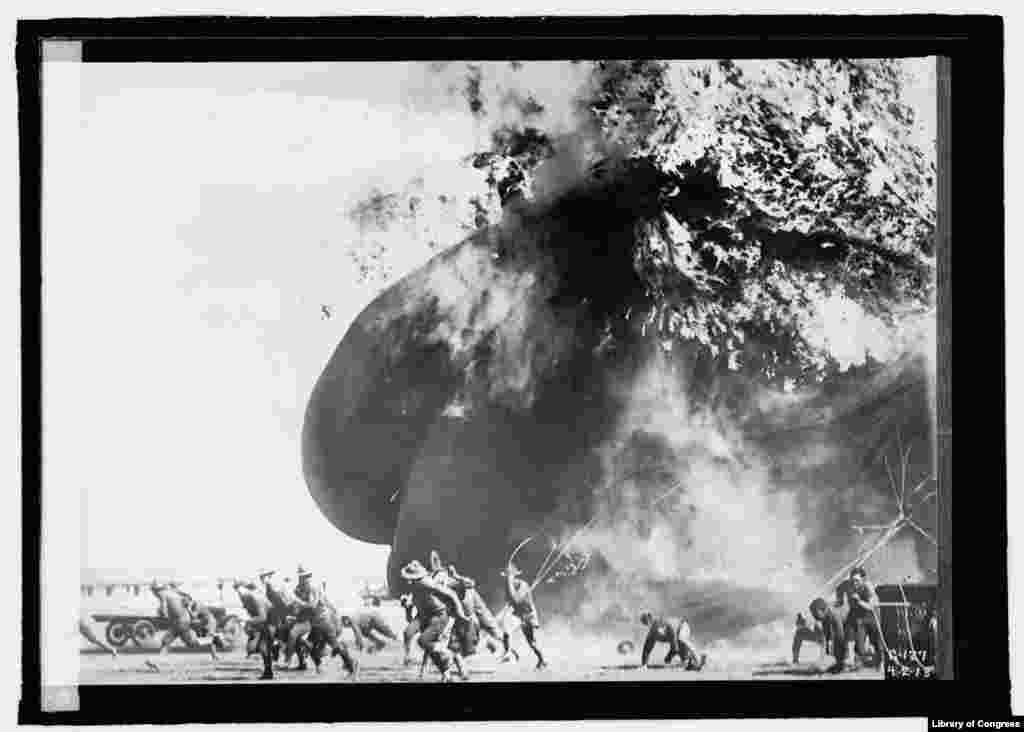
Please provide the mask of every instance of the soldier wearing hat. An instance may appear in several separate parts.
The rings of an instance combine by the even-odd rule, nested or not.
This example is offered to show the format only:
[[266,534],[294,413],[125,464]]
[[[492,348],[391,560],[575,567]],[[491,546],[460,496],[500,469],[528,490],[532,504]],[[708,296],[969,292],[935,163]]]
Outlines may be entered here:
[[320,648],[324,645],[330,646],[334,655],[340,655],[345,669],[351,678],[356,678],[358,671],[358,662],[349,652],[346,644],[340,640],[338,633],[338,619],[325,600],[323,590],[310,581],[313,573],[300,566],[297,572],[297,584],[295,591],[296,622],[289,632],[285,661],[289,660],[297,641],[303,635],[312,634],[311,643],[313,661],[319,674],[321,662]]
[[246,627],[248,637],[247,646],[247,656],[258,653],[263,661],[264,669],[261,679],[273,679],[272,661],[274,640],[274,627],[271,622],[272,605],[256,583],[235,578],[233,585],[242,604],[249,616]]
[[539,617],[529,583],[517,578],[521,571],[510,562],[507,568],[500,574],[506,578],[505,587],[506,606],[500,613],[503,628],[502,639],[504,650],[503,661],[507,661],[514,657],[518,660],[518,655],[510,646],[510,636],[507,626],[507,622],[510,615],[518,619],[522,631],[527,643],[538,659],[536,669],[541,669],[547,666],[536,640],[536,630],[540,628]]
[[433,580],[428,572],[419,561],[414,560],[401,569],[400,574],[411,586],[412,601],[415,606],[419,632],[418,644],[442,674],[443,681],[451,681],[449,666],[454,663],[459,674],[466,677],[458,654],[453,655],[449,649],[450,635],[455,619],[465,622],[470,621],[458,596],[449,588]]
[[648,628],[648,632],[642,651],[640,669],[646,669],[649,657],[657,642],[668,643],[669,649],[664,661],[665,665],[670,664],[675,657],[679,657],[686,670],[701,671],[706,663],[707,658],[705,653],[699,659],[689,643],[690,630],[688,622],[684,619],[659,617],[650,612],[643,612],[640,617],[641,624]]

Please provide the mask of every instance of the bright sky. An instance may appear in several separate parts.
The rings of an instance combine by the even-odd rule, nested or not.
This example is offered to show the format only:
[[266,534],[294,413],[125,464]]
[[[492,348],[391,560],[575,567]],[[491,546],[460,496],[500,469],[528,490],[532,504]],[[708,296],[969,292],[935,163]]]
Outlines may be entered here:
[[[326,522],[311,499],[302,480],[299,437],[304,409],[314,383],[350,322],[380,289],[380,281],[359,285],[351,252],[367,250],[370,238],[386,245],[393,278],[429,257],[428,237],[448,246],[462,238],[470,193],[484,191],[480,174],[462,162],[466,155],[487,145],[490,124],[474,120],[463,97],[465,66],[458,63],[441,72],[420,64],[50,64],[44,78],[47,158],[44,169],[44,442],[46,495],[67,497],[66,514],[80,495],[80,566],[131,572],[173,568],[185,575],[245,574],[267,564],[292,572],[299,561],[334,581],[382,575],[387,549],[347,539]],[[428,202],[440,193],[460,195],[452,214],[378,233],[361,233],[346,213],[375,189],[401,193],[418,177]],[[548,109],[547,126],[566,125],[581,66],[531,64],[514,73],[505,65],[488,68],[488,82],[526,87]],[[502,114],[498,93],[485,85],[491,121]],[[321,317],[323,304],[333,307],[332,319]]]
[[[380,283],[358,284],[350,252],[367,244],[345,213],[375,187],[392,193],[422,175],[426,191],[466,192],[481,188],[480,176],[460,163],[479,137],[463,99],[428,87],[432,78],[422,67],[342,64],[52,64],[49,75],[44,250],[44,409],[45,487],[49,496],[81,492],[81,566],[133,572],[172,567],[187,575],[247,573],[266,563],[292,573],[300,561],[325,578],[383,576],[387,549],[346,539],[320,515],[302,480],[299,438],[304,407],[316,379],[353,318],[375,295]],[[416,230],[386,235],[396,275],[413,268],[430,254]],[[463,237],[455,220],[434,222],[434,233],[447,245]],[[322,317],[321,304],[333,306],[333,318]]]

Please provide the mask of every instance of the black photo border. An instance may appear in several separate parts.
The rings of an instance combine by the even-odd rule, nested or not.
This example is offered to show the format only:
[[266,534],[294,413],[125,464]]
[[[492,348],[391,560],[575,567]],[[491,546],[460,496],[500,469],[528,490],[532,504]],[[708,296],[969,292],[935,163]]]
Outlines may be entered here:
[[[23,627],[20,722],[58,724],[228,722],[313,722],[840,717],[1009,717],[1007,582],[1004,253],[1004,112],[1003,21],[999,16],[963,15],[837,16],[725,15],[525,18],[420,18],[372,17],[292,18],[186,17],[98,19],[77,18],[19,21],[17,39],[21,203]],[[362,684],[348,689],[326,684],[115,686],[80,686],[78,712],[41,712],[40,576],[42,501],[41,190],[42,140],[40,76],[43,40],[81,40],[83,63],[376,60],[515,60],[621,58],[940,57],[939,92],[939,331],[938,420],[941,532],[940,579],[946,637],[940,656],[944,681],[920,684],[868,680],[855,685],[830,681],[614,682],[423,684]],[[951,368],[951,240],[959,240],[958,277],[971,285],[961,321],[976,340],[969,355],[962,345],[961,376],[972,397],[960,403],[972,430],[968,435],[970,461],[959,463],[966,487],[955,507],[961,540],[952,555]]]

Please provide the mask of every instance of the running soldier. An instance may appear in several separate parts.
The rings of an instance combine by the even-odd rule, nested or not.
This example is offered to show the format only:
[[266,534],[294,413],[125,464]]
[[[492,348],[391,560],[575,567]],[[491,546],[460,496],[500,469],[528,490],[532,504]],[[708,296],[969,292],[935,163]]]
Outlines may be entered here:
[[[270,616],[274,634],[274,645],[272,649],[272,655],[275,660],[279,660],[283,650],[287,645],[290,632],[295,623],[296,610],[294,598],[285,584],[274,579],[277,570],[267,569],[259,573],[265,595],[271,604],[272,610]],[[308,643],[303,639],[298,639],[295,648],[299,662],[299,671],[307,668],[305,659],[308,651]],[[290,664],[291,656],[287,654],[283,665],[286,669]]]
[[95,635],[85,620],[80,617],[79,624],[79,629],[81,634],[92,643],[111,655],[116,660],[118,656],[117,650]]
[[472,643],[474,651],[481,632],[487,635],[486,646],[492,654],[496,652],[503,638],[497,621],[487,605],[476,589],[476,583],[472,578],[461,576],[452,564],[448,569],[449,575],[454,579],[454,590],[462,602],[467,613],[473,620]]
[[664,659],[664,665],[669,665],[677,655],[683,664],[685,670],[700,671],[705,666],[707,658],[703,653],[699,659],[689,643],[689,623],[684,619],[672,619],[654,616],[651,612],[643,612],[640,618],[642,624],[649,628],[642,651],[640,669],[645,671],[648,667],[648,659],[656,644],[660,642],[668,644],[669,648],[668,652]]
[[400,596],[399,600],[405,614],[406,624],[403,633],[403,644],[404,652],[403,665],[411,665],[415,663],[412,657],[412,645],[420,631],[420,624],[416,614],[416,608],[412,594],[407,593]]
[[425,653],[424,664],[428,657],[441,673],[443,682],[452,681],[450,666],[454,664],[460,676],[467,678],[458,654],[452,654],[449,648],[452,627],[455,619],[470,622],[458,597],[452,590],[434,581],[420,562],[414,560],[401,569],[401,577],[411,584],[412,601],[416,609],[416,620],[420,626],[418,644]]
[[225,646],[221,635],[218,631],[218,621],[210,606],[197,600],[192,596],[185,593],[181,593],[187,608],[192,617],[192,627],[200,638],[209,638],[214,648],[218,650],[224,650]]
[[286,651],[286,662],[288,662],[297,642],[302,636],[316,632],[311,640],[311,654],[318,674],[321,668],[321,650],[325,643],[332,649],[334,655],[340,655],[350,678],[356,679],[358,671],[358,662],[349,652],[346,644],[338,638],[338,619],[336,614],[324,599],[322,590],[309,581],[313,573],[305,570],[300,566],[297,572],[297,584],[295,591],[297,612],[295,625],[290,629]]
[[[169,621],[170,627],[162,640],[159,654],[161,658],[167,655],[169,647],[178,637],[190,648],[197,648],[208,647],[213,659],[217,661],[218,655],[214,646],[214,636],[210,637],[201,643],[192,627],[192,615],[189,610],[188,604],[183,594],[167,585],[159,585],[154,578],[150,587],[151,591],[158,600],[160,604],[158,612]],[[147,660],[146,665],[154,670],[159,671],[159,666],[151,660]]]
[[398,641],[397,636],[379,610],[372,608],[357,612],[353,616],[343,615],[341,619],[343,627],[351,627],[360,634],[368,641],[367,648],[367,653],[374,653],[383,650],[387,645],[389,640]]
[[264,670],[260,680],[273,679],[272,663],[275,629],[271,621],[272,605],[254,582],[236,579],[233,584],[243,606],[249,616],[246,626],[248,638],[245,655],[259,654],[264,663]]
[[517,578],[521,572],[514,564],[509,563],[508,567],[500,574],[505,577],[505,589],[506,605],[500,614],[503,628],[502,639],[504,649],[503,662],[509,660],[513,657],[518,661],[518,653],[510,648],[510,635],[508,630],[509,616],[517,618],[527,643],[538,659],[536,667],[539,670],[547,666],[536,640],[536,631],[540,628],[539,617],[529,583]]
[[[326,583],[324,583],[324,602],[328,609],[330,621],[335,628],[337,636],[340,642],[345,627],[352,630],[356,647],[361,653],[364,649],[365,643],[361,630],[354,621],[351,614],[339,611],[326,594]],[[327,636],[314,628],[310,635],[317,653],[322,657],[324,649],[328,646]],[[338,649],[332,648],[332,658],[340,655],[340,645]]]

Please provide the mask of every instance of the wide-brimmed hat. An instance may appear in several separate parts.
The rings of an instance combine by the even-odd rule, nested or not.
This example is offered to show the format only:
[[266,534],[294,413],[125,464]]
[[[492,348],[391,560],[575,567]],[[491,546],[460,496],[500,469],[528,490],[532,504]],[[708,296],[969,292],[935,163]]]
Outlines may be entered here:
[[311,577],[313,573],[307,570],[300,564],[296,571],[296,575],[299,580],[305,577]]
[[257,576],[261,579],[270,576],[274,575],[277,571],[274,569],[265,568],[258,571]]
[[403,579],[410,581],[420,580],[426,577],[428,573],[424,566],[417,560],[413,560],[401,569],[400,573]]

